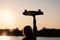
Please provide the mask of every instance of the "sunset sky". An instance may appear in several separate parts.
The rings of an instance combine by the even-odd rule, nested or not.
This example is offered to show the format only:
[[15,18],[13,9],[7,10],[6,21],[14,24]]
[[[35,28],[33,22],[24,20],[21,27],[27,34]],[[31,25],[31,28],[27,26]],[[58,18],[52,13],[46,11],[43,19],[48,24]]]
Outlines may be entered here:
[[19,29],[23,29],[26,25],[31,25],[29,26],[33,27],[33,18],[30,16],[25,16],[22,14],[26,8],[29,12],[29,10],[34,10],[38,11],[38,9],[42,9],[40,10],[44,12],[44,15],[42,15],[36,16],[37,24],[37,26],[38,30],[39,30],[44,27],[49,28],[56,28],[60,29],[60,0],[0,0],[0,28],[4,28],[3,29],[7,28],[12,29],[18,27]]

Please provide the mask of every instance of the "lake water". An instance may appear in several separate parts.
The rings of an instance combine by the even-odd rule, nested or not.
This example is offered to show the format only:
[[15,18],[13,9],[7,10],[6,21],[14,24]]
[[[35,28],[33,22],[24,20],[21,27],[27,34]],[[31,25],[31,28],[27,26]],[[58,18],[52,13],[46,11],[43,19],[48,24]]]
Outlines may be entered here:
[[[20,37],[10,36],[0,36],[0,40],[21,40],[25,37],[18,36]],[[37,40],[60,40],[60,37],[37,37]]]
[[37,37],[37,40],[60,40],[60,37]]

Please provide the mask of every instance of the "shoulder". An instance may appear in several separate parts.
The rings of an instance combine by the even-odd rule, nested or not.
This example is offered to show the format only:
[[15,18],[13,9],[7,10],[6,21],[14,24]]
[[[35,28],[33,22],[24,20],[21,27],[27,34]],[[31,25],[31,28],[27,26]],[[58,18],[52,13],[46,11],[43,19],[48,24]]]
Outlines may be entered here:
[[21,39],[24,40],[28,40],[25,38]]

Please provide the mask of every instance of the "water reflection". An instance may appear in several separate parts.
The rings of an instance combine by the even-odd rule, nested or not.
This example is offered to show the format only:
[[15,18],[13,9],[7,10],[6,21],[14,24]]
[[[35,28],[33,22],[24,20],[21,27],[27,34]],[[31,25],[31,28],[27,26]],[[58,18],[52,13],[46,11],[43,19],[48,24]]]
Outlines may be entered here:
[[[21,36],[17,36],[19,37],[13,36],[0,36],[0,40],[21,40],[25,37]],[[60,40],[60,37],[37,37],[37,40]]]
[[11,37],[5,36],[0,36],[0,40],[9,40],[10,38]]
[[24,38],[22,37],[18,36],[20,37],[12,36],[0,36],[0,40],[22,40]]

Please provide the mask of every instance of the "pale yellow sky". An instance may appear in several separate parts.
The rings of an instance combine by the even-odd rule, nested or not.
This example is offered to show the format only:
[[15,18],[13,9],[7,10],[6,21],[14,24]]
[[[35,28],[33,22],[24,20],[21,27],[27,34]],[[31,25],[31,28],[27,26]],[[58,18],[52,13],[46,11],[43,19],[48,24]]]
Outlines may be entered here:
[[30,16],[25,16],[21,13],[23,13],[25,9],[30,10],[34,10],[38,11],[38,9],[42,9],[40,10],[44,12],[44,15],[42,15],[36,16],[37,24],[38,30],[44,27],[49,28],[58,28],[59,30],[60,26],[60,0],[0,0],[0,28],[14,28],[18,27],[20,29],[24,29],[22,28],[26,26],[27,25],[31,25],[29,26],[33,27],[33,20],[31,19],[34,19]]

